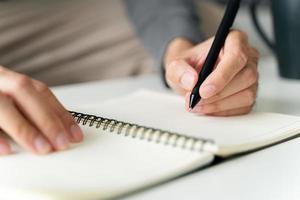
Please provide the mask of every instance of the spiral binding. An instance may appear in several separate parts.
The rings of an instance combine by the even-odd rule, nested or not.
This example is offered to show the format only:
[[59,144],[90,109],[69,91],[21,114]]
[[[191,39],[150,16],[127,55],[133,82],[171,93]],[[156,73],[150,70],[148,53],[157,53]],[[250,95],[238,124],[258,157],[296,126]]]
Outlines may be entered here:
[[188,149],[193,151],[206,152],[211,152],[216,153],[218,148],[214,141],[209,139],[200,138],[188,136],[185,136],[181,134],[176,133],[139,125],[125,122],[113,119],[106,118],[88,114],[85,114],[73,111],[69,111],[72,115],[78,124],[85,125],[89,125],[87,126],[93,127],[121,135],[122,134],[127,137],[130,137],[148,141],[151,142],[161,143],[165,145],[171,145],[174,147],[179,147],[184,149]]

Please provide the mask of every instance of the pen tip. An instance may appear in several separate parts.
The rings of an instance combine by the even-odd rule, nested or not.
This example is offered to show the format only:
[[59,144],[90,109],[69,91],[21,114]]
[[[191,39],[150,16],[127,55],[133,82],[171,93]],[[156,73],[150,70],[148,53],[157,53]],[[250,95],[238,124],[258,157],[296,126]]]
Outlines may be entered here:
[[189,110],[192,110],[197,104],[200,100],[200,98],[197,98],[197,96],[193,94],[191,94],[190,99],[189,106]]
[[193,97],[196,97],[192,94],[191,93],[189,104],[189,111],[191,111],[194,107],[194,102],[195,98]]

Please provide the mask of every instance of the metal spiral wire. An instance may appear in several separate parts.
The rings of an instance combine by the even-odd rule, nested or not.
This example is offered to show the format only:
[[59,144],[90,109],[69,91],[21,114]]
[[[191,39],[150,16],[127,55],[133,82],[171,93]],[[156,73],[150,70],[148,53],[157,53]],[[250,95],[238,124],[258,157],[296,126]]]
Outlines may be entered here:
[[85,126],[87,125],[91,127],[95,127],[95,128],[114,133],[121,135],[122,134],[127,137],[130,137],[148,141],[151,142],[161,143],[165,145],[171,145],[175,147],[179,147],[184,149],[188,149],[193,151],[197,151],[201,152],[206,151],[215,152],[216,146],[214,141],[208,139],[192,137],[176,133],[139,125],[125,122],[113,119],[106,118],[88,114],[78,113],[80,112],[69,111],[72,115],[78,124]]

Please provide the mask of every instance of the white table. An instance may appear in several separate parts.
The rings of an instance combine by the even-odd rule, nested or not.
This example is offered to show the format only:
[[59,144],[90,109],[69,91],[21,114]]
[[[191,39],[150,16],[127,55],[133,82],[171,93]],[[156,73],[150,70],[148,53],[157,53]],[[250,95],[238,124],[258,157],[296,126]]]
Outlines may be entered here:
[[[128,199],[204,199],[242,199],[246,200],[259,199],[281,200],[285,199],[292,200],[300,199],[300,139],[294,139],[294,140],[251,154],[225,162],[220,164],[151,189],[141,193],[128,197]],[[81,84],[53,88],[55,93],[68,109],[75,109],[80,105],[92,104],[120,96],[141,88],[145,88],[157,90],[165,90],[160,81],[158,75],[149,75],[141,77]],[[300,115],[300,81],[283,80],[278,77],[274,58],[265,58],[261,60],[259,67],[260,75],[260,85],[259,94],[255,110]]]

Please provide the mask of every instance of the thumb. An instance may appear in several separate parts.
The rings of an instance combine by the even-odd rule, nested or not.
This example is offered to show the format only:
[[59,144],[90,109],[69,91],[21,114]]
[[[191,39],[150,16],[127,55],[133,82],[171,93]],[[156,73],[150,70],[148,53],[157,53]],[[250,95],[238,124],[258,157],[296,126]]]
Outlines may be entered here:
[[174,61],[173,61],[168,65],[166,67],[166,79],[168,83],[173,89],[178,90],[191,91],[197,81],[198,76],[196,70],[189,64],[183,59],[178,59]]

